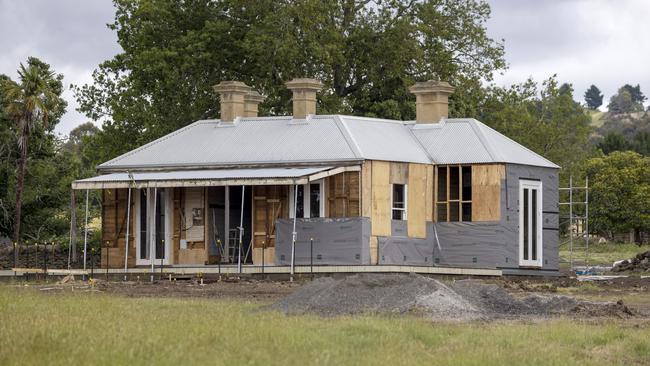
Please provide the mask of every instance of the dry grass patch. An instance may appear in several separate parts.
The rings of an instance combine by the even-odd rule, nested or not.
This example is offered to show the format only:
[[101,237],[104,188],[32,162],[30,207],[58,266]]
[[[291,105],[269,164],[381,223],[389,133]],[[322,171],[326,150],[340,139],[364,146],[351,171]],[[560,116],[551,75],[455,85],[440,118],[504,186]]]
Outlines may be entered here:
[[520,322],[435,324],[421,318],[368,316],[328,318],[310,316],[285,316],[278,313],[257,311],[260,303],[205,299],[155,298],[132,298],[96,293],[68,293],[46,294],[30,289],[9,287],[0,285],[0,365],[139,364],[176,365],[208,364],[225,365],[241,364],[280,365],[439,364],[488,365],[517,364],[535,365],[620,364],[646,364],[650,357],[650,330],[647,326],[621,327],[622,321],[587,322],[565,319],[541,322]]

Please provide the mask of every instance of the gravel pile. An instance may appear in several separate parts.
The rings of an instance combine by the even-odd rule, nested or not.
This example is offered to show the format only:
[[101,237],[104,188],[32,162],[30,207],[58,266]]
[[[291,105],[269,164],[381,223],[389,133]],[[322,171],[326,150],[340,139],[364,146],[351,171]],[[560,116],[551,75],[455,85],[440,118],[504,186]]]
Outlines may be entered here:
[[612,272],[650,272],[650,250],[642,253],[637,254],[634,258],[622,261],[623,262],[618,263],[613,267]]
[[597,303],[578,300],[565,296],[549,296],[531,295],[519,300],[497,285],[473,280],[456,281],[448,285],[435,279],[413,274],[408,275],[390,274],[359,274],[338,279],[328,278],[319,278],[297,289],[292,293],[268,308],[288,314],[315,314],[323,316],[351,315],[365,313],[401,314],[409,312],[423,314],[435,320],[452,321],[503,319],[515,319],[525,317],[539,317],[562,316],[589,317],[611,316],[626,317],[635,315],[622,303]]

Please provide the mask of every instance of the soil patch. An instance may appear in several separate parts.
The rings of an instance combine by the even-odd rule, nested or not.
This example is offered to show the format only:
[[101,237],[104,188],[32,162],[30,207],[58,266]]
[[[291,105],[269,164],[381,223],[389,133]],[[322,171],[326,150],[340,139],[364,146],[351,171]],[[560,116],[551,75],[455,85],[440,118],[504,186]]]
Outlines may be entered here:
[[80,281],[64,281],[54,284],[33,286],[49,293],[57,293],[63,291],[88,292],[99,292],[130,297],[159,297],[232,299],[252,301],[269,302],[275,301],[289,294],[301,284],[299,283],[242,279],[231,279],[221,281],[207,282],[202,285],[196,281],[184,281],[172,282],[164,280],[153,283],[146,282],[122,281],[109,282],[98,279],[94,279],[92,284]]
[[631,317],[637,315],[621,302],[616,303],[590,302],[566,296],[533,294],[520,298],[516,298],[499,285],[472,280],[456,281],[448,284],[434,279],[418,275],[380,274],[359,274],[339,279],[327,278],[320,278],[297,289],[292,293],[267,308],[290,314],[302,314],[307,313],[325,316],[350,315],[365,313],[382,313],[395,314],[411,312],[421,313],[435,320],[450,321],[534,318],[544,318],[554,316],[589,317]]

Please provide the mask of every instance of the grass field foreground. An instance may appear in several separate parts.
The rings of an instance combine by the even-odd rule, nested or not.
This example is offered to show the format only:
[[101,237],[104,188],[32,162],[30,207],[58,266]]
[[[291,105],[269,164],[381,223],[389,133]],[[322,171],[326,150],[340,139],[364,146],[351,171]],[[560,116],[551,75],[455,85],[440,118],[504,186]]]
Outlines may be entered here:
[[94,293],[45,294],[34,290],[0,285],[0,365],[69,364],[155,364],[160,365],[225,364],[305,365],[382,364],[386,365],[429,364],[495,365],[506,364],[544,365],[601,364],[646,364],[650,358],[650,328],[646,325],[633,327],[614,321],[599,323],[580,322],[568,319],[535,323],[509,323],[435,324],[413,316],[397,317],[365,316],[361,317],[325,319],[311,316],[285,316],[281,314],[255,311],[261,305],[253,303],[201,299],[155,298],[130,298]]

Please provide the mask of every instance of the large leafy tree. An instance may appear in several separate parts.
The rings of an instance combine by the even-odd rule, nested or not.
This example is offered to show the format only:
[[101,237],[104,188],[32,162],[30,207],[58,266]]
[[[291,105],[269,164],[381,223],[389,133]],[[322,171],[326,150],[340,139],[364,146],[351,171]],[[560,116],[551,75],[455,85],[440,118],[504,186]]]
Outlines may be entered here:
[[213,85],[224,79],[239,79],[260,90],[267,98],[262,107],[262,114],[286,114],[290,106],[290,94],[282,84],[293,77],[315,77],[324,81],[326,87],[319,100],[321,113],[341,112],[372,116],[409,119],[414,118],[414,102],[407,89],[414,81],[438,77],[448,80],[459,88],[452,101],[452,112],[466,115],[477,112],[477,101],[482,97],[481,80],[491,80],[493,71],[505,68],[503,45],[487,36],[485,25],[491,11],[485,0],[390,1],[348,0],[251,1],[237,0],[196,0],[180,2],[169,0],[114,0],[116,11],[115,22],[109,26],[116,31],[123,52],[102,63],[94,74],[94,83],[76,89],[81,108],[93,120],[105,120],[102,130],[95,139],[96,160],[101,161],[202,118],[217,118],[219,105],[212,89]]
[[609,235],[633,230],[635,234],[635,241],[640,242],[640,232],[650,230],[650,159],[634,152],[614,152],[605,157],[592,159],[588,162],[587,169],[590,179],[590,220],[591,228],[596,232]]
[[573,100],[573,90],[570,84],[559,86],[555,77],[551,77],[540,85],[530,79],[526,82],[508,87],[489,87],[476,117],[504,134],[561,166],[562,178],[566,180],[569,174],[579,174],[582,165],[593,152],[589,139],[591,119],[582,106]]
[[618,89],[617,94],[613,95],[610,99],[608,106],[609,111],[614,114],[619,114],[643,111],[643,102],[646,98],[641,91],[639,85],[632,87],[629,83]]
[[603,95],[598,87],[592,84],[589,89],[586,90],[584,97],[586,104],[589,109],[595,110],[602,105],[603,101]]
[[15,82],[7,78],[2,81],[2,90],[4,109],[7,116],[13,123],[18,147],[18,155],[16,169],[15,202],[13,216],[13,240],[18,243],[21,239],[21,214],[28,156],[30,138],[34,135],[41,135],[49,129],[51,130],[65,110],[67,103],[60,97],[63,90],[62,75],[57,75],[51,70],[49,65],[35,58],[30,57],[25,65],[21,64],[18,71],[19,81]]

